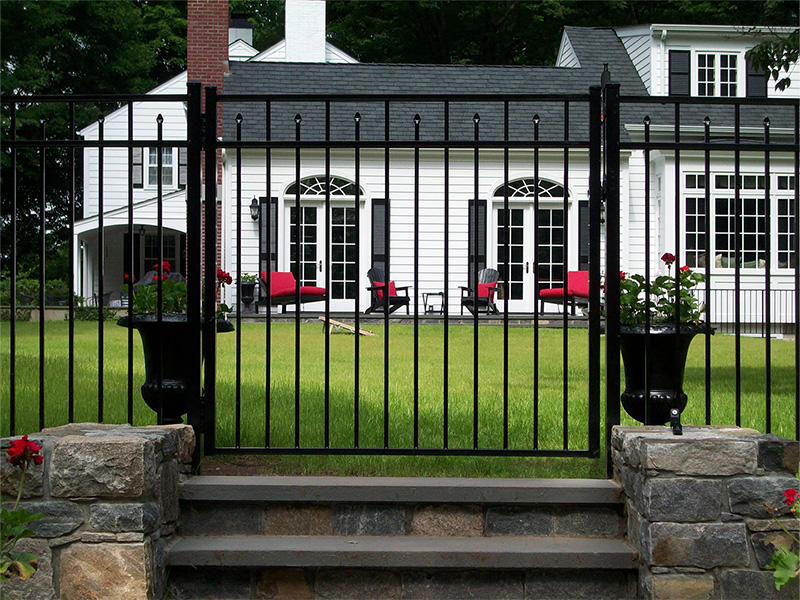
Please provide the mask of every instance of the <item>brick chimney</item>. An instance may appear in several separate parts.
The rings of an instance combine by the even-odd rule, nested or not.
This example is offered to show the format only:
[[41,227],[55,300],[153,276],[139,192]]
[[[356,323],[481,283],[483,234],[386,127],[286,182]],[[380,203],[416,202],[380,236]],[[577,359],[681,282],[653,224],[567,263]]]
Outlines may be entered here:
[[223,75],[228,72],[229,14],[228,0],[188,0],[187,13],[187,69],[188,81],[199,81],[204,85],[216,85],[220,94],[223,90]]

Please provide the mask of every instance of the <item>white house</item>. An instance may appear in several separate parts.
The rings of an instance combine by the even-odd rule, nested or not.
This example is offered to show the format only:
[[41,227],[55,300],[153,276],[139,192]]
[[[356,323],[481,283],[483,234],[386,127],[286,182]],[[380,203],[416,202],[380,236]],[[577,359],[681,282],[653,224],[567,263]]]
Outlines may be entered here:
[[[300,155],[301,242],[297,247],[290,231],[295,215],[297,167],[294,149],[272,149],[268,169],[264,149],[223,150],[219,192],[222,267],[232,273],[262,271],[271,253],[274,269],[299,271],[306,285],[329,285],[332,311],[353,311],[357,294],[362,311],[369,305],[366,270],[383,262],[387,238],[391,249],[391,279],[410,286],[418,269],[417,293],[443,291],[445,204],[448,212],[448,296],[453,311],[460,311],[459,286],[468,282],[472,204],[477,198],[482,242],[478,242],[479,263],[490,267],[504,263],[505,181],[509,181],[510,282],[505,301],[513,312],[532,312],[538,307],[532,292],[535,271],[544,287],[559,285],[566,271],[587,268],[588,150],[541,149],[534,172],[532,149],[511,149],[506,173],[503,149],[481,149],[477,179],[472,149],[450,150],[446,193],[443,149],[421,149],[416,178],[414,149],[391,150],[387,172],[384,149],[362,149],[358,172],[353,149],[333,149],[330,154],[331,224],[325,228],[326,161],[323,150],[304,149]],[[669,25],[617,28],[565,28],[555,67],[362,64],[325,41],[325,1],[286,0],[286,39],[261,53],[253,48],[249,30],[235,19],[230,30],[227,71],[214,82],[193,74],[190,54],[189,77],[222,86],[224,94],[424,94],[587,94],[589,86],[599,84],[606,65],[623,96],[800,97],[798,85],[779,94],[748,69],[744,54],[765,32],[738,27]],[[703,151],[649,152],[651,267],[659,269],[658,256],[681,247],[680,263],[702,268],[706,242],[711,244],[713,289],[732,287],[734,273],[731,207],[735,168],[732,155],[714,154],[707,183]],[[129,203],[133,202],[134,263],[143,274],[157,257],[157,148],[103,150],[103,179],[99,179],[98,150],[86,151],[84,218],[75,228],[79,246],[76,289],[86,297],[96,290],[100,214],[105,232],[105,289],[119,289],[127,263]],[[766,251],[770,251],[771,288],[792,294],[796,256],[794,158],[776,153],[765,176],[763,153],[743,154],[739,165],[743,206],[741,288],[764,289]],[[350,107],[332,106],[330,135],[333,140],[353,140],[357,109],[362,140],[414,139],[414,116],[419,115],[420,140],[439,140],[444,134],[443,104],[412,102],[394,105],[386,126],[383,103],[364,100]],[[623,152],[621,182],[624,271],[644,270],[645,154],[638,149]],[[180,102],[153,102],[128,105],[107,116],[102,126],[104,139],[128,139],[130,108],[133,139],[156,139],[158,113],[163,116],[163,139],[185,139],[186,116]],[[182,272],[185,237],[185,151],[174,148],[163,150],[161,184],[166,256]],[[301,114],[301,139],[321,139],[325,129],[324,104],[275,104],[270,107],[270,139],[295,140],[295,114]],[[532,139],[531,115],[538,114],[541,139],[564,140],[564,103],[518,103],[510,108],[510,139]],[[473,106],[453,103],[448,116],[450,140],[473,139],[475,112],[480,114],[481,139],[504,139],[502,103]],[[223,144],[236,138],[236,116],[242,114],[242,139],[264,139],[266,124],[264,103],[224,103],[221,134]],[[700,105],[682,112],[681,139],[703,139],[703,117],[710,115],[714,136],[731,136],[733,108]],[[648,105],[651,139],[672,139],[675,131],[672,106]],[[589,121],[585,105],[571,104],[566,133],[573,139],[585,139]],[[623,107],[624,137],[633,142],[644,139],[641,107]],[[264,224],[250,220],[251,199],[271,208],[274,246],[266,253]],[[186,72],[152,90],[152,95],[186,92]],[[710,183],[711,240],[704,239],[704,184]],[[762,136],[764,129],[743,110],[742,136]],[[775,139],[791,134],[791,122],[778,118],[770,130]],[[99,139],[99,121],[80,132],[86,139]],[[387,235],[382,226],[388,197],[391,205],[391,228]],[[419,197],[419,230],[414,229],[414,198]],[[681,231],[680,245],[675,242],[676,199]],[[744,308],[751,319],[759,318],[759,303]],[[793,300],[780,318],[794,323]],[[190,1],[190,47],[192,18],[204,18]],[[237,210],[242,215],[241,241],[236,238]],[[539,213],[534,215],[534,189],[538,189]],[[768,184],[771,203],[768,211],[763,198]],[[237,177],[237,158],[241,158],[241,177]]]

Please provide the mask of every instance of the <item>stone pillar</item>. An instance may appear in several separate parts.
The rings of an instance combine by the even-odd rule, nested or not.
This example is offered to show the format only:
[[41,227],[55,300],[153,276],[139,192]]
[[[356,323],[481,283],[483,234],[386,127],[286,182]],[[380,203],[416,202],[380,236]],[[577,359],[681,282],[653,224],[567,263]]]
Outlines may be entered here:
[[768,599],[794,597],[789,585],[780,592],[775,589],[772,571],[764,569],[776,547],[792,542],[771,516],[773,508],[787,530],[798,531],[798,523],[782,503],[784,489],[797,488],[798,442],[752,430],[732,427],[683,426],[684,436],[676,436],[666,427],[617,427],[612,433],[612,453],[616,480],[621,484],[626,497],[628,539],[639,553],[639,598],[672,599]]
[[[72,424],[29,435],[29,439],[41,445],[45,459],[42,465],[30,468],[26,477],[21,505],[43,517],[29,525],[37,537],[23,540],[17,548],[26,548],[39,556],[39,569],[30,580],[3,583],[3,598],[26,600],[59,598],[63,600],[148,600],[161,598],[164,592],[165,550],[168,539],[175,533],[178,516],[178,486],[180,478],[189,474],[195,441],[193,429],[186,425],[141,427],[89,424]],[[3,507],[11,509],[19,481],[19,471],[2,460]],[[0,443],[4,455],[12,438],[5,438]]]

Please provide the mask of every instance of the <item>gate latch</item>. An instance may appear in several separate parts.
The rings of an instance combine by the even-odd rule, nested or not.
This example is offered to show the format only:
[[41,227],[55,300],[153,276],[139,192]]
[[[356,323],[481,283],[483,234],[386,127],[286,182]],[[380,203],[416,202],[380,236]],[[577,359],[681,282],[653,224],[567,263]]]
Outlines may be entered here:
[[680,420],[680,410],[676,408],[670,408],[670,424],[672,431],[674,435],[683,435],[682,426]]

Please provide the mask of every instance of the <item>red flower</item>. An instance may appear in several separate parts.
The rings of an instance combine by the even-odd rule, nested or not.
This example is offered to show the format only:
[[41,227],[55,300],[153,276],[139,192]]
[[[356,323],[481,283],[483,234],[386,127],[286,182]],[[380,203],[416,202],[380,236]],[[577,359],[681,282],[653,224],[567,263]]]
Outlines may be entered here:
[[162,270],[166,273],[170,273],[171,271],[171,266],[170,262],[165,260],[160,265],[157,263],[153,265],[152,269],[158,271],[162,271]]
[[680,272],[682,273],[686,272],[690,270],[690,267],[689,267],[685,265],[680,268]]
[[786,505],[791,506],[795,504],[798,500],[798,490],[792,489],[788,489],[784,491],[785,498],[783,501]]
[[676,258],[673,254],[670,253],[666,253],[661,256],[661,260],[669,267],[670,266],[675,262]]
[[220,268],[217,268],[217,281],[218,285],[228,284],[232,284],[232,279],[231,275]]
[[31,461],[37,466],[43,463],[43,457],[37,453],[42,449],[36,442],[28,441],[28,436],[24,435],[21,439],[12,442],[7,451],[9,463],[20,468],[25,469]]
[[125,282],[129,282],[130,280],[130,275],[128,273],[124,273],[124,280]]
[[621,281],[625,281],[626,279],[626,274],[624,271],[620,271],[620,279]]

